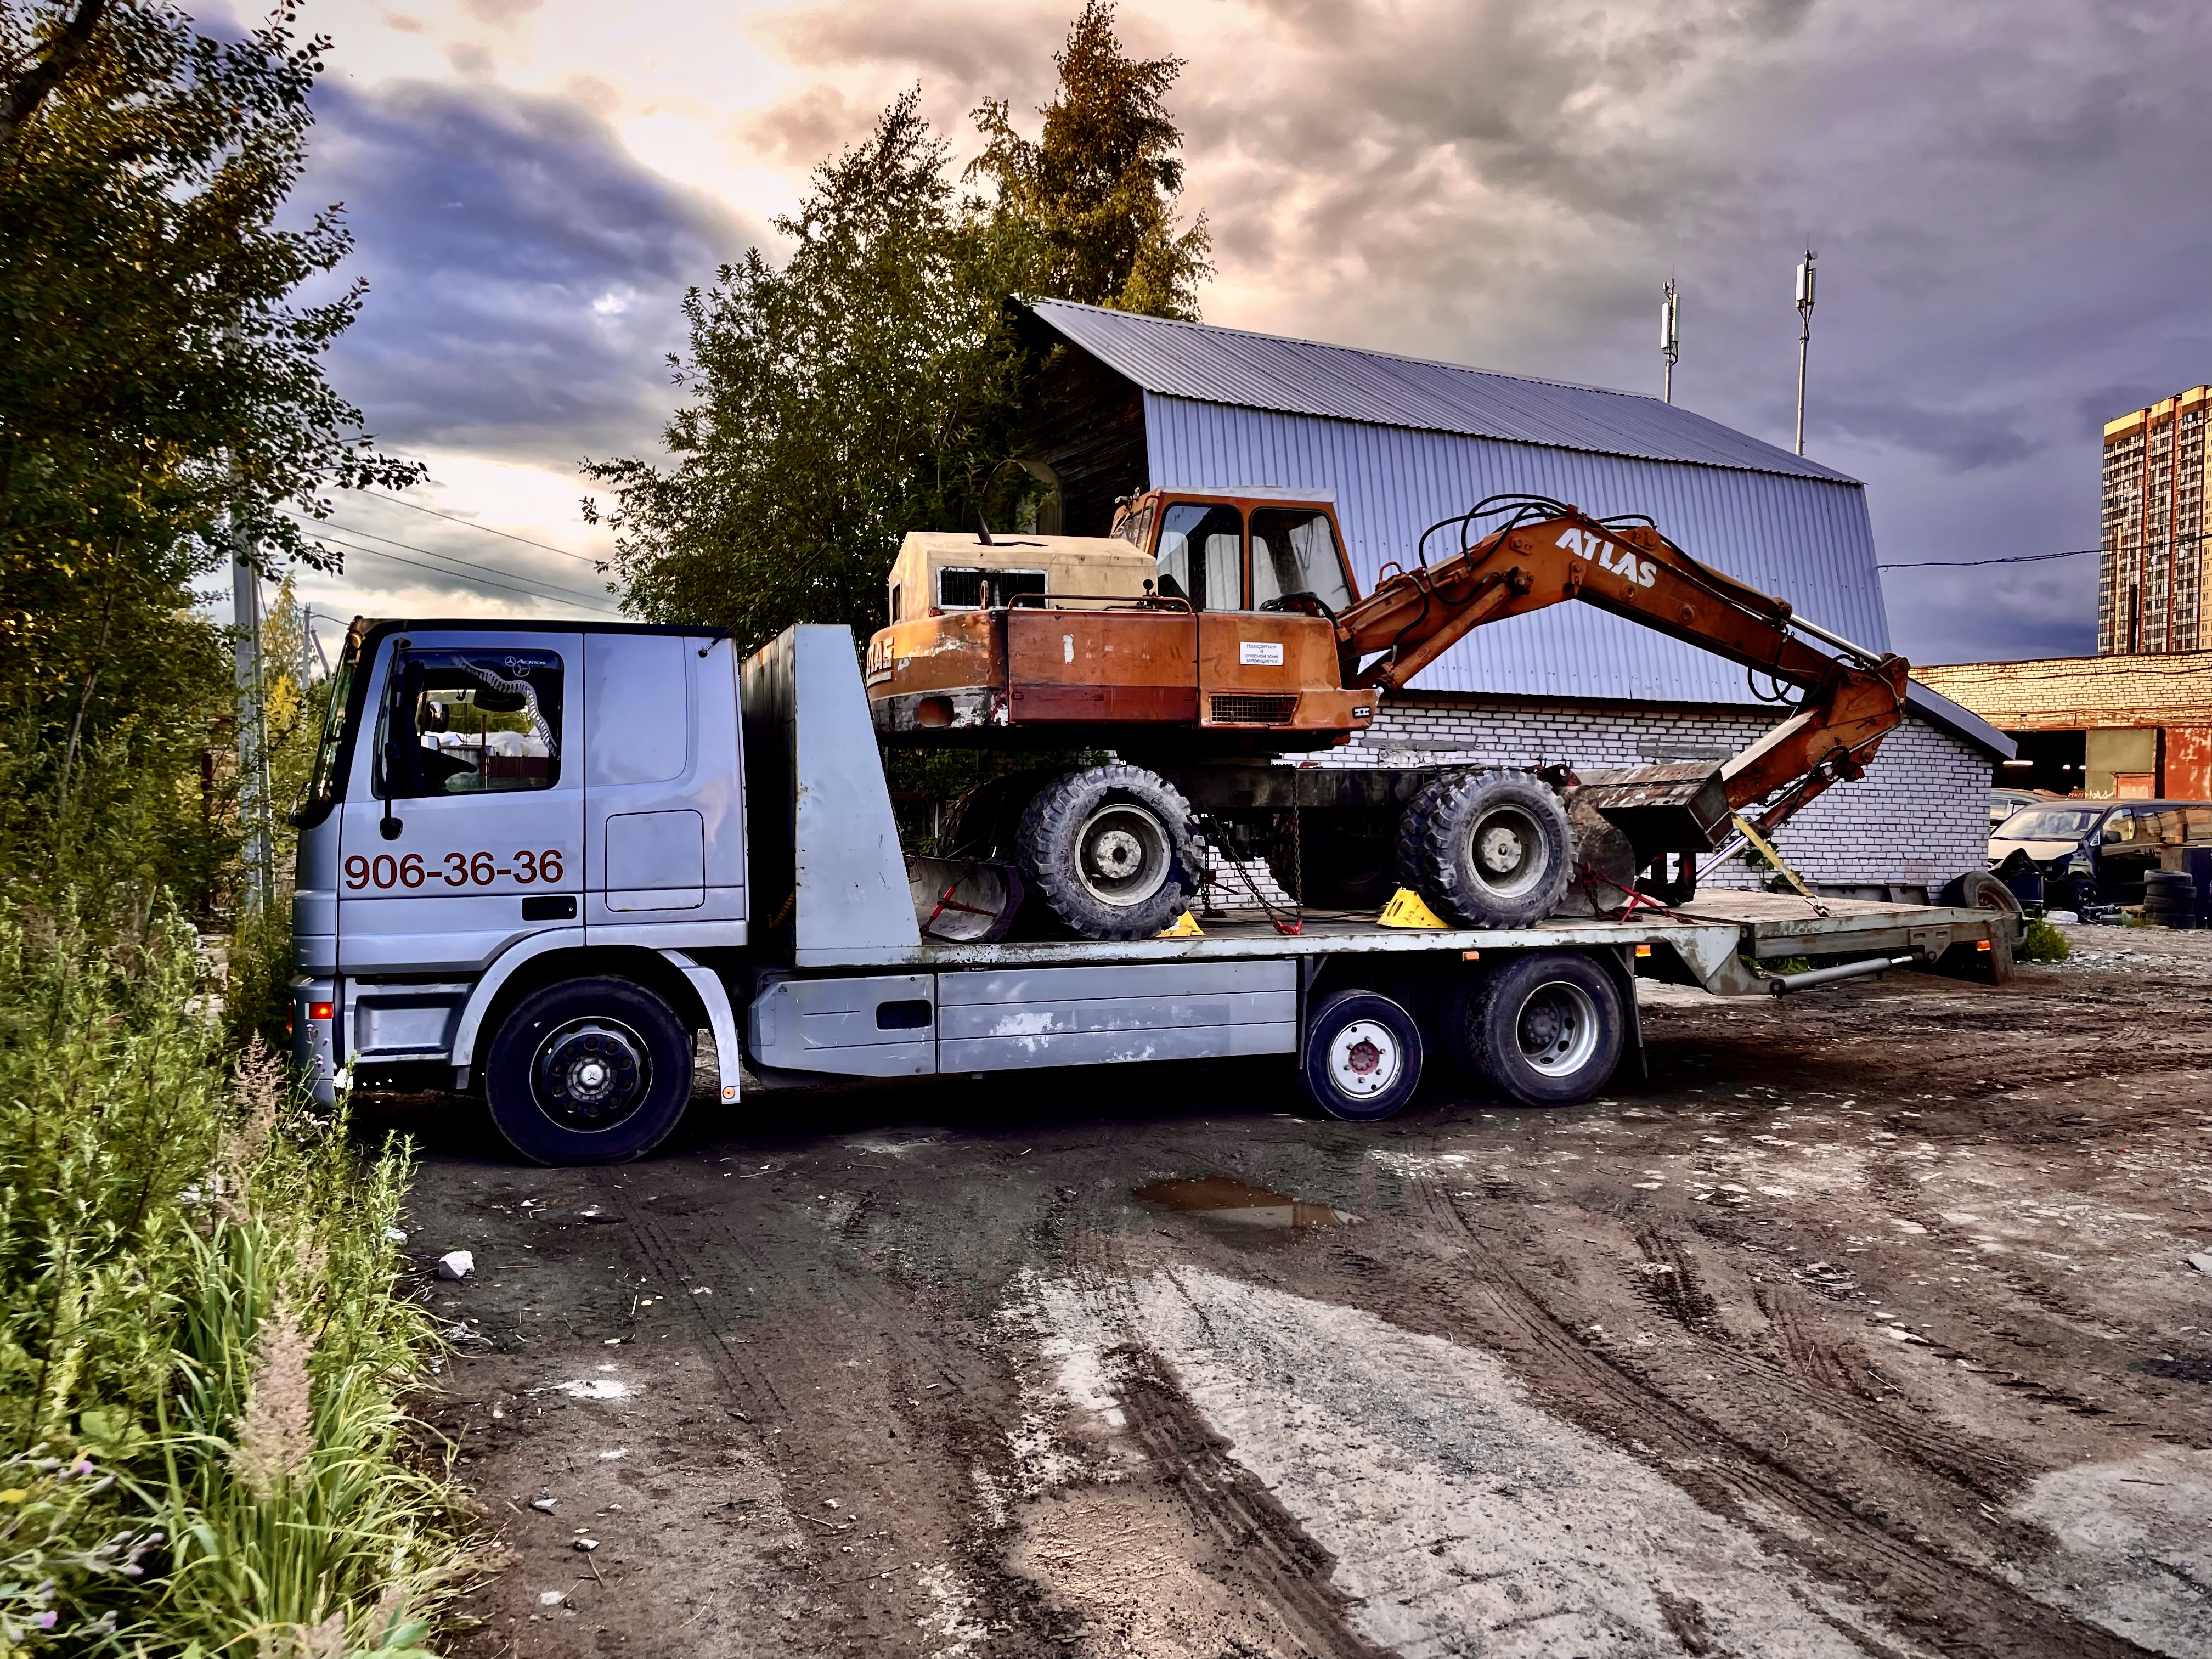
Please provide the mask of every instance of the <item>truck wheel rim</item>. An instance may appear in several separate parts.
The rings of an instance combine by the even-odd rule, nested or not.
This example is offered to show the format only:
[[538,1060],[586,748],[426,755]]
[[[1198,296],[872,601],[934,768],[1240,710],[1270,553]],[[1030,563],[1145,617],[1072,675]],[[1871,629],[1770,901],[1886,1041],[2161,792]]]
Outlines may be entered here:
[[1403,1050],[1389,1028],[1374,1020],[1357,1019],[1340,1029],[1328,1043],[1327,1062],[1329,1079],[1340,1093],[1350,1098],[1369,1098],[1382,1093],[1398,1080],[1405,1064]]
[[1119,908],[1140,904],[1158,892],[1165,881],[1171,858],[1170,841],[1165,825],[1146,808],[1123,801],[1100,807],[1085,821],[1075,842],[1076,873],[1086,891],[1101,902]]
[[533,1094],[542,1111],[562,1127],[586,1132],[605,1131],[623,1122],[640,1107],[651,1086],[651,1058],[636,1033],[617,1020],[587,1017],[568,1023],[547,1036],[539,1044],[532,1066]]
[[1493,807],[1478,819],[1470,835],[1468,862],[1476,882],[1488,893],[1499,899],[1516,899],[1540,885],[1546,873],[1545,844],[1540,828],[1530,814],[1514,805]]
[[1523,1000],[1516,1021],[1518,1044],[1524,1060],[1535,1071],[1548,1077],[1571,1077],[1589,1064],[1598,1048],[1601,1027],[1594,999],[1583,987],[1562,980],[1539,986]]

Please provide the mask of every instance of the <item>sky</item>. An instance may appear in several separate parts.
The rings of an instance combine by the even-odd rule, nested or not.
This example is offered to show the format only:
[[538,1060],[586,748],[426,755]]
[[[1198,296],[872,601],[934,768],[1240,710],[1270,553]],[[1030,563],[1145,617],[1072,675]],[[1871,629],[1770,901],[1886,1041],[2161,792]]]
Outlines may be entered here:
[[[2212,227],[2201,183],[2212,154],[2212,7],[2057,0],[1944,7],[1917,0],[1124,0],[1119,25],[1131,51],[1187,60],[1169,101],[1186,135],[1186,213],[1207,216],[1219,270],[1201,295],[1206,320],[1539,376],[1656,392],[1660,290],[1671,274],[1683,295],[1677,402],[1772,442],[1791,442],[1798,326],[1792,271],[1809,245],[1821,272],[1811,349],[1807,453],[1864,481],[1883,562],[1966,561],[2094,546],[2102,422],[2212,377]],[[386,447],[427,462],[431,480],[406,500],[343,499],[347,573],[301,583],[318,614],[591,614],[615,605],[592,565],[609,540],[581,518],[583,459],[658,454],[684,291],[754,244],[777,257],[770,219],[796,205],[810,170],[908,86],[961,155],[975,149],[970,110],[1005,97],[1032,133],[1076,0],[843,0],[839,3],[614,6],[577,0],[309,0],[301,21],[333,39],[301,206],[343,202],[358,246],[340,275],[368,282],[367,307],[328,368]],[[2063,654],[2093,649],[2096,559],[1885,574],[1893,646],[1917,662]]]

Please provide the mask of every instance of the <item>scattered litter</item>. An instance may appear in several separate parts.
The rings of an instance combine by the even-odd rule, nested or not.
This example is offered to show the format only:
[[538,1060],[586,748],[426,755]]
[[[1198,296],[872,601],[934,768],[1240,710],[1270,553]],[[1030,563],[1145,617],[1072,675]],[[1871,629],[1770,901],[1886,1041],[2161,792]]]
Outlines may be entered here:
[[598,1461],[609,1461],[620,1459],[627,1455],[628,1448],[618,1448],[602,1451],[598,1454]]
[[550,1515],[556,1511],[557,1500],[550,1496],[541,1496],[532,1502],[531,1508],[539,1512]]
[[1634,1189],[1648,1191],[1658,1190],[1663,1186],[1663,1182],[1656,1181],[1634,1183]]
[[713,1292],[711,1287],[702,1286],[691,1288],[690,1294],[693,1296],[711,1296]]
[[572,1398],[588,1400],[617,1400],[629,1397],[633,1391],[628,1384],[614,1378],[597,1377],[562,1382],[556,1386],[556,1390]]
[[392,1226],[387,1226],[382,1230],[383,1239],[404,1246],[408,1241],[409,1235],[403,1230]]
[[2198,1254],[2190,1255],[2185,1259],[2187,1265],[2201,1273],[2212,1274],[2212,1254]]
[[466,1250],[453,1250],[441,1256],[437,1262],[437,1274],[440,1279],[450,1281],[462,1281],[473,1273],[475,1266],[472,1252]]
[[825,1506],[834,1510],[841,1508],[840,1500],[833,1498],[825,1500]]
[[587,1537],[576,1537],[573,1542],[573,1547],[577,1552],[587,1553],[593,1552],[599,1547],[599,1540]]
[[559,1605],[565,1601],[566,1598],[565,1593],[558,1589],[542,1592],[538,1595],[538,1604],[542,1607],[552,1607]]

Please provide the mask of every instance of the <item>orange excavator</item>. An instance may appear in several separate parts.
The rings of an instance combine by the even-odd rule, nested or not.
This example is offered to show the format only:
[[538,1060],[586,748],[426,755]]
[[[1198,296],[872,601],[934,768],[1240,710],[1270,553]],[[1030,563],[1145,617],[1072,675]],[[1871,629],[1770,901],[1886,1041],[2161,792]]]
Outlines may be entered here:
[[[1433,775],[1395,793],[1396,875],[1443,918],[1464,926],[1518,926],[1554,912],[1572,884],[1607,893],[1599,912],[1632,903],[1631,884],[1673,903],[1693,891],[1693,855],[1713,851],[1738,813],[1768,832],[1831,786],[1859,777],[1905,708],[1908,665],[1797,618],[1790,605],[1698,562],[1641,515],[1600,519],[1540,496],[1495,497],[1425,532],[1411,568],[1387,566],[1371,593],[1356,598],[1331,501],[1286,492],[1157,491],[1123,504],[1113,538],[909,537],[893,574],[893,623],[870,642],[866,676],[879,733],[886,741],[1104,746],[1149,763],[1079,769],[1046,781],[981,854],[1016,861],[1065,922],[1091,937],[1139,937],[1174,918],[1174,889],[1205,868],[1185,793],[1206,798],[1208,771],[1243,757],[1342,744],[1372,721],[1375,707],[1476,628],[1572,599],[1713,653],[1803,694],[1789,715],[1723,765],[1645,766],[1580,775],[1500,770]],[[1425,555],[1440,534],[1459,544],[1431,562]]]

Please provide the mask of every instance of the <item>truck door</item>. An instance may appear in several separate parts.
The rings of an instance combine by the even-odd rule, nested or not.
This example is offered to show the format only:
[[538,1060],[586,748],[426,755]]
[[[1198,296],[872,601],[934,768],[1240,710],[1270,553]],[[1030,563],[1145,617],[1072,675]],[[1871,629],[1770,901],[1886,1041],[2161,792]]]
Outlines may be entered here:
[[738,943],[744,937],[728,926],[745,919],[744,853],[734,655],[728,640],[676,635],[594,633],[584,641],[585,921],[593,943],[628,940],[657,945]]
[[436,630],[403,635],[382,644],[342,815],[339,856],[339,969],[347,975],[469,973],[481,969],[519,938],[549,929],[577,927],[583,874],[583,779],[574,757],[583,637],[574,633]]

